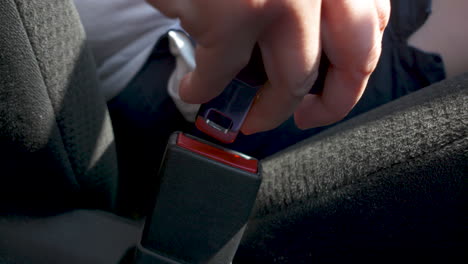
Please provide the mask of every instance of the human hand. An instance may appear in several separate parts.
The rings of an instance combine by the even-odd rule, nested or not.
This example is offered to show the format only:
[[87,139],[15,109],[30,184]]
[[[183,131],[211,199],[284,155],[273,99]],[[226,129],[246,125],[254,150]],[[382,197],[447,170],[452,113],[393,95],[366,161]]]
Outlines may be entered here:
[[[390,15],[390,4],[388,0],[239,0],[233,1],[211,0],[147,0],[167,16],[179,18],[184,29],[197,40],[196,58],[197,66],[194,72],[187,75],[181,83],[180,94],[183,100],[190,103],[204,103],[217,96],[248,62],[254,45],[259,43],[265,68],[269,80],[261,90],[261,94],[255,102],[241,130],[246,134],[274,129],[294,113],[296,125],[302,129],[330,124],[340,120],[345,117],[362,96],[370,75],[374,70],[380,57],[382,36]],[[320,95],[307,94],[316,80],[322,49],[330,60],[330,64],[325,81],[325,87]]]

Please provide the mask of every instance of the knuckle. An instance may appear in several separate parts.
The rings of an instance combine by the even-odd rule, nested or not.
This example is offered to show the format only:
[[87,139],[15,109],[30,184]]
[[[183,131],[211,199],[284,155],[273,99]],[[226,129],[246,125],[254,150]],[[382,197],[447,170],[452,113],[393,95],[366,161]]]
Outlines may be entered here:
[[289,74],[285,73],[284,77],[285,77],[287,87],[290,94],[294,98],[302,99],[302,98],[309,93],[313,86],[316,82],[319,76],[319,69],[321,60],[320,59],[320,55],[316,55],[312,56],[314,60],[307,60],[310,62],[305,62],[303,66],[301,67],[300,74]]
[[372,74],[375,70],[380,60],[381,53],[382,49],[382,45],[381,40],[376,40],[373,45],[369,50],[368,54],[359,66],[356,67],[356,74],[357,72],[356,78],[359,79],[366,78]]
[[314,70],[314,71],[306,76],[302,81],[298,82],[292,82],[294,83],[288,87],[292,87],[294,88],[290,89],[289,88],[290,94],[293,98],[302,98],[306,95],[307,95],[318,78],[318,70]]
[[255,10],[259,9],[264,6],[265,2],[268,2],[264,0],[242,0],[238,3],[242,4],[243,7],[248,9],[249,10]]
[[379,24],[379,28],[381,32],[383,32],[387,26],[389,22],[391,11],[391,6],[389,0],[375,0],[377,1],[376,5],[377,13]]
[[292,0],[237,0],[240,1],[240,9],[246,12],[242,15],[250,18],[256,21],[265,21],[277,16],[285,11],[286,7],[289,7],[283,2],[289,2]]

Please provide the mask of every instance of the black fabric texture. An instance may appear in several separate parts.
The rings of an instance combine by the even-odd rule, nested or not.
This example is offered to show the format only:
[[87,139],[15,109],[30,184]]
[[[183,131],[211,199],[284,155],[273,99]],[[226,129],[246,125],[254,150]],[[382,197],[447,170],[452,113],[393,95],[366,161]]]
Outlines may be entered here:
[[129,221],[111,214],[100,211],[77,210],[51,216],[35,218],[29,217],[6,217],[0,218],[0,263],[14,264],[50,264],[54,263],[61,264],[85,263],[90,264],[103,264],[132,263],[133,255],[141,234],[141,223]]
[[463,256],[466,248],[466,223],[468,151],[468,74],[454,80],[442,82],[414,93],[341,124],[263,161],[263,181],[257,201],[256,210],[237,255],[237,263],[334,263],[368,261],[403,263],[442,260],[448,261]]
[[16,211],[44,210],[78,206],[111,209],[114,203],[117,183],[117,167],[111,125],[104,99],[99,93],[99,88],[93,60],[85,45],[85,36],[78,16],[71,1],[33,1],[8,0],[1,1],[0,16],[0,101],[0,205],[1,213]]
[[[43,203],[55,203],[54,199],[58,196],[62,198],[58,203],[65,203],[69,200],[71,195],[79,190],[79,186],[74,175],[65,150],[60,138],[60,133],[55,121],[55,114],[49,98],[39,69],[15,4],[13,1],[2,1],[0,10],[0,36],[0,68],[1,73],[0,81],[1,85],[0,96],[0,165],[1,169],[0,200],[2,212],[6,210],[15,210],[19,208],[33,208]],[[37,172],[41,172],[49,178],[51,182],[45,183]],[[30,202],[31,195],[36,198]]]
[[390,24],[391,27],[397,29],[394,33],[394,36],[398,38],[403,42],[407,41],[409,37],[421,27],[426,21],[432,12],[432,0],[417,0],[413,1],[401,0],[391,0],[392,10]]

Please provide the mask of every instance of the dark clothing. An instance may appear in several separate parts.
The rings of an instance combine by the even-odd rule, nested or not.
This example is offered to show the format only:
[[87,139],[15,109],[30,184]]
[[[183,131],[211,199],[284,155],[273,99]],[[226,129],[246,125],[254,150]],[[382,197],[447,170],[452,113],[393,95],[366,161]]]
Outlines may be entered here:
[[153,187],[157,172],[169,135],[175,130],[188,130],[183,127],[189,125],[180,113],[167,93],[167,82],[175,66],[175,61],[169,51],[166,39],[159,42],[166,42],[153,51],[147,62],[131,82],[119,95],[108,102],[108,106],[114,130],[119,170],[119,180],[118,197],[124,200],[117,202],[124,208],[120,208],[121,213],[125,215],[134,213],[145,214],[142,209],[147,207],[152,200],[151,194],[155,192]]
[[[115,132],[117,150],[122,181],[120,190],[129,199],[124,202],[129,205],[149,199],[144,194],[149,192],[149,178],[155,174],[162,156],[168,136],[175,130],[181,130],[203,138],[208,138],[184,120],[166,91],[166,83],[175,63],[167,48],[167,40],[161,40],[143,68],[122,93],[108,103]],[[441,80],[445,78],[443,63],[439,55],[427,53],[408,46],[407,38],[424,24],[431,11],[431,0],[393,0],[391,19],[383,38],[383,48],[381,58],[375,71],[370,78],[367,89],[359,102],[347,117],[342,122],[346,120]],[[261,159],[273,154],[304,139],[321,132],[330,126],[304,130],[297,129],[292,118],[279,127],[270,131],[249,136],[239,135],[238,139],[227,147]],[[316,87],[320,88],[324,75],[319,77]]]

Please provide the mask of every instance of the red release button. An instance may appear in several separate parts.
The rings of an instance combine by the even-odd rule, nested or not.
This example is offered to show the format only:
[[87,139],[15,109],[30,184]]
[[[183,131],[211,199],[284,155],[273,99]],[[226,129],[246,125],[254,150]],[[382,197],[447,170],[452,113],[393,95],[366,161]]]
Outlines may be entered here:
[[251,173],[258,173],[258,160],[254,159],[249,159],[237,154],[200,142],[181,133],[177,137],[177,145],[181,147],[189,150],[209,158],[220,162],[227,165],[238,168]]

